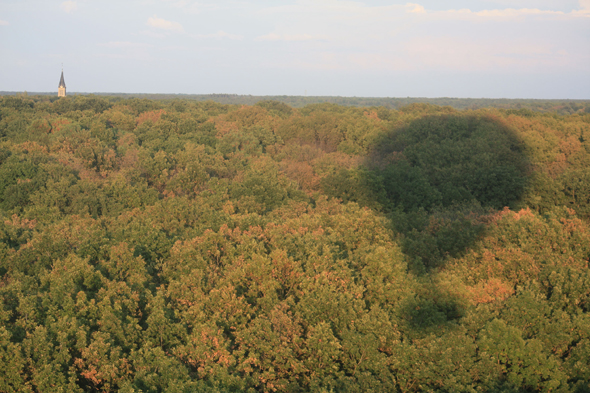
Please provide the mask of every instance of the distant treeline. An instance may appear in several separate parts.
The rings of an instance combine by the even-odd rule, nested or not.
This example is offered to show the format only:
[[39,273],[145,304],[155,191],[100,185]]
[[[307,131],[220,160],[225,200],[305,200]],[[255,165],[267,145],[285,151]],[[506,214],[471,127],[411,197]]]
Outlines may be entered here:
[[[270,100],[284,103],[296,108],[300,108],[310,104],[329,103],[345,106],[366,107],[383,107],[391,109],[399,109],[405,106],[416,103],[426,103],[439,106],[449,106],[455,109],[474,109],[489,108],[527,110],[542,112],[553,112],[561,114],[590,113],[590,100],[576,100],[522,99],[460,98],[443,97],[437,98],[409,97],[405,98],[383,97],[351,97],[329,96],[265,96],[226,94],[139,94],[117,93],[91,93],[98,96],[106,97],[115,102],[120,99],[141,98],[156,100],[162,100],[183,99],[199,101],[206,101],[210,100],[221,104],[234,105],[254,105],[258,102]],[[18,95],[24,93],[10,92],[0,92],[0,95]],[[28,95],[57,95],[52,91],[51,93],[28,93]],[[77,94],[88,95],[88,93],[70,93],[70,95]]]

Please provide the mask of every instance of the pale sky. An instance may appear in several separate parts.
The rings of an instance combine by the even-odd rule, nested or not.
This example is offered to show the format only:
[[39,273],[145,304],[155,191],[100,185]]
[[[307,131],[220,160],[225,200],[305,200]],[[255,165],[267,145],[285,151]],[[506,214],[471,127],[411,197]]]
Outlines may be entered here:
[[57,92],[62,62],[68,93],[83,92],[285,95],[383,97],[433,97],[590,99],[590,0],[416,0],[416,4],[393,0],[259,0],[232,1],[152,0],[0,0],[0,91]]

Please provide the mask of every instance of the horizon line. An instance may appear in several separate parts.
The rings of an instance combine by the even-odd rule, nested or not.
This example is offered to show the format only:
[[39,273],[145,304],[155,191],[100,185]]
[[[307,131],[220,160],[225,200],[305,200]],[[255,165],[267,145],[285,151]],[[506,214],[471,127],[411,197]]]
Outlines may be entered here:
[[[244,97],[282,97],[305,98],[340,98],[373,99],[447,99],[470,100],[525,100],[548,101],[590,101],[590,98],[525,98],[521,97],[517,98],[495,97],[462,97],[440,96],[436,97],[416,96],[397,97],[391,96],[352,96],[330,95],[297,95],[275,94],[258,95],[252,94],[222,93],[137,93],[115,92],[69,92],[67,96],[86,95],[157,95],[168,96],[172,95],[179,96],[221,96]],[[29,95],[52,95],[57,93],[53,91],[39,92],[30,92],[26,91],[0,91],[0,96],[24,94]]]

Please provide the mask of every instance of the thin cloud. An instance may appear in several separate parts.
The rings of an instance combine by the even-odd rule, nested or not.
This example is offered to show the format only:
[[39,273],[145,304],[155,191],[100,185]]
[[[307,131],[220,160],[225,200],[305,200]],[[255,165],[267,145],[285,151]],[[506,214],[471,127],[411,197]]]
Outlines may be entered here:
[[413,14],[431,19],[446,19],[455,17],[459,19],[474,18],[513,18],[531,16],[576,16],[590,14],[590,0],[579,0],[580,8],[569,13],[561,11],[549,10],[538,8],[517,8],[493,9],[478,11],[473,11],[469,9],[450,9],[437,11],[429,10],[419,3],[407,3],[403,5],[370,6],[360,2],[327,0],[321,1],[299,1],[295,4],[264,8],[260,14],[277,14],[290,15],[296,18],[301,17],[309,18],[320,14],[323,20],[347,20],[352,21],[369,20],[373,23],[379,20],[391,20],[402,17],[406,14]]
[[432,12],[431,15],[437,15],[455,17],[462,19],[474,17],[493,19],[506,19],[533,16],[546,16],[563,17],[590,16],[590,0],[580,0],[580,5],[581,9],[568,12],[549,10],[544,10],[537,8],[521,8],[517,9],[513,8],[484,10],[475,12],[469,9],[449,10]]
[[506,9],[485,10],[477,12],[474,12],[475,15],[485,17],[513,18],[516,17],[532,15],[563,15],[566,13],[559,11],[555,11],[535,9],[515,9],[510,8]]
[[75,11],[77,8],[78,7],[76,1],[70,0],[69,0],[61,3],[60,7],[67,13],[71,13]]
[[[476,11],[468,9],[448,10],[430,10],[417,3],[410,2],[403,5],[371,6],[366,3],[347,1],[321,0],[298,0],[294,4],[265,8],[259,14],[265,18],[280,21],[270,33],[256,37],[254,41],[281,42],[301,42],[285,51],[279,48],[280,55],[269,56],[265,63],[269,66],[290,69],[296,68],[320,70],[365,70],[388,71],[392,70],[439,69],[466,71],[480,71],[522,69],[529,67],[545,70],[559,68],[578,69],[585,60],[573,52],[559,52],[566,46],[544,39],[531,37],[516,45],[513,38],[507,38],[506,30],[512,31],[518,26],[531,26],[535,29],[539,29],[539,22],[549,21],[556,26],[562,26],[573,18],[572,12],[541,7],[494,9]],[[490,31],[496,23],[509,23],[494,38],[482,44],[490,35]],[[444,39],[431,36],[436,25],[440,28],[451,27],[447,31],[451,36]],[[473,39],[462,38],[463,31],[469,31]],[[580,0],[581,7],[590,6],[590,0]],[[429,36],[421,39],[413,39],[409,37],[424,34]]]
[[571,12],[576,16],[590,17],[590,0],[579,0],[580,10],[575,11]]
[[418,13],[418,14],[422,13],[426,13],[426,12],[425,8],[421,5],[417,4],[410,3],[406,4],[406,12],[411,13]]
[[574,9],[579,0],[485,0],[489,3],[494,3],[499,5],[496,7],[511,8],[534,8],[556,10],[560,10],[564,11],[570,9],[568,10]]
[[[430,24],[439,22],[444,23],[478,23],[482,21],[493,23],[501,21],[517,21],[542,19],[563,23],[564,19],[572,19],[576,16],[588,16],[584,13],[576,14],[541,8],[523,8],[491,9],[480,11],[465,9],[431,10],[421,4],[412,2],[381,6],[372,6],[362,2],[323,0],[299,0],[292,4],[267,7],[257,12],[264,20],[280,21],[270,33],[256,37],[254,41],[281,42],[312,42],[320,44],[329,42],[344,48],[372,47],[376,41],[381,41],[381,49],[389,45],[390,40],[396,41],[395,37],[403,35],[419,26],[428,30]],[[580,0],[580,6],[590,6],[590,0]],[[478,27],[465,27],[478,32]],[[322,49],[328,49],[325,45]]]
[[158,29],[182,32],[183,28],[181,24],[177,22],[169,21],[156,16],[148,18],[147,25]]

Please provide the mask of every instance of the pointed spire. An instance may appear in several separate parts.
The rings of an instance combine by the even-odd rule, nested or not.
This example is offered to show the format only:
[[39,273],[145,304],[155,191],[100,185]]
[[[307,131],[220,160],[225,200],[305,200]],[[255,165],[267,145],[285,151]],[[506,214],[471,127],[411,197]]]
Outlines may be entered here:
[[66,87],[63,72],[63,62],[62,64],[62,71],[60,80],[58,88],[58,97],[65,97],[66,95]]
[[62,67],[62,71],[60,80],[59,85],[58,87],[62,87],[64,88],[66,87],[64,79],[63,70],[63,65]]

